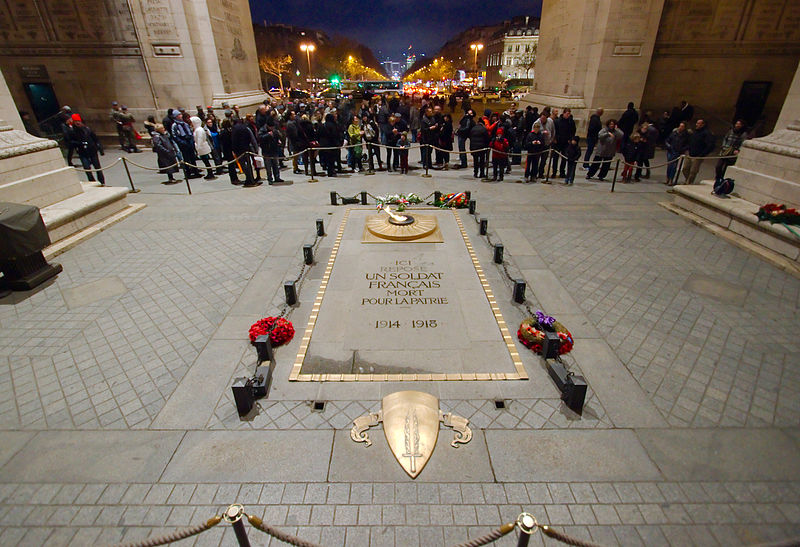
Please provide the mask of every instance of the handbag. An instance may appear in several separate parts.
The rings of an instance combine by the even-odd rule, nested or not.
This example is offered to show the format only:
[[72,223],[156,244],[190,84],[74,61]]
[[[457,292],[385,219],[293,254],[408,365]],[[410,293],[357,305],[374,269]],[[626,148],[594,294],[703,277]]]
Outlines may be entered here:
[[256,168],[264,168],[265,166],[264,158],[259,155],[257,155],[253,157]]

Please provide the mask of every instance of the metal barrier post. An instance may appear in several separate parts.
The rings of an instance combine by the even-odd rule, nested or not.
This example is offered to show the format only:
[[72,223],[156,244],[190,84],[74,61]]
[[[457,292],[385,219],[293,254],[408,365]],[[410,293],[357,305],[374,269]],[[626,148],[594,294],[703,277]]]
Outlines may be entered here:
[[520,530],[517,547],[527,547],[531,536],[536,529],[536,521],[533,516],[527,513],[523,513],[518,518],[516,523]]
[[615,186],[615,184],[617,180],[618,173],[618,169],[620,162],[619,158],[617,158],[612,183],[611,192],[614,192]]
[[422,176],[422,177],[429,178],[433,176],[428,173],[429,167],[428,169],[428,165],[430,162],[431,146],[427,144],[423,144],[422,146],[428,148],[428,158],[424,158],[424,162],[425,172]]
[[551,172],[550,173],[551,164],[552,148],[548,149],[546,162],[547,162],[545,173],[545,183],[549,183],[549,179]]
[[[189,196],[190,195],[192,195],[192,191],[190,185],[188,176],[185,167],[181,167],[183,168],[184,177],[184,181],[186,184]],[[182,161],[181,164],[183,163]]]
[[362,191],[361,194],[361,205],[367,205],[367,193],[366,191]]
[[240,547],[251,547],[244,525],[242,518],[244,514],[243,507],[240,505],[231,505],[226,512],[224,516],[227,521],[231,523],[233,529]]
[[123,157],[121,158],[124,166],[131,188],[130,192],[128,193],[136,193],[140,191],[140,190],[135,188],[127,163],[127,158]]
[[685,160],[685,154],[682,154],[678,163],[678,167],[676,171],[675,178],[672,182],[676,185],[678,184],[678,181],[682,173]]
[[338,205],[337,191],[331,191],[330,194],[330,199],[331,205],[335,206]]

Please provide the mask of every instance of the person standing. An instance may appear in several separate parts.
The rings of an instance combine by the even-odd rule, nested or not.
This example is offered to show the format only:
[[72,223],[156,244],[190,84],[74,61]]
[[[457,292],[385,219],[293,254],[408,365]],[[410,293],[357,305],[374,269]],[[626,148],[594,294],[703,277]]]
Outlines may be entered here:
[[[60,127],[67,150],[66,157],[67,163],[70,167],[74,167],[73,162],[73,156],[75,151],[73,134],[74,124],[72,117],[71,110],[65,110],[63,114],[63,120]],[[70,107],[64,107],[68,109]]]
[[212,180],[216,179],[210,162],[212,149],[211,139],[207,133],[200,118],[195,115],[190,118],[193,128],[193,135],[195,146],[195,151],[199,159],[203,162],[207,169],[206,180]]
[[546,161],[546,148],[543,138],[540,133],[541,129],[540,125],[534,124],[531,129],[526,138],[525,145],[525,149],[527,153],[525,173],[524,178],[525,182],[535,182],[541,169],[541,164]]
[[678,165],[678,158],[683,155],[688,151],[688,147],[690,132],[687,130],[685,122],[680,122],[676,128],[672,130],[670,134],[665,141],[667,153],[667,179],[665,184],[668,186],[673,186],[677,183],[676,176]]
[[400,174],[408,174],[408,158],[410,146],[411,144],[408,138],[408,132],[404,131],[400,136],[397,145],[399,149],[400,165]]
[[555,150],[561,155],[556,155],[553,164],[553,176],[556,177],[556,168],[558,165],[558,176],[566,179],[567,160],[565,156],[565,150],[576,133],[576,125],[571,113],[571,108],[565,108],[561,116],[555,120],[555,141],[556,139]]
[[[553,139],[555,129],[553,120],[549,117],[550,113],[549,108],[544,108],[538,120],[534,123],[534,127],[538,127],[545,150],[549,150]],[[544,179],[547,165],[547,155],[542,153],[543,160],[539,162],[540,169],[537,177]]]
[[573,184],[578,161],[580,160],[581,154],[581,150],[579,144],[579,137],[573,136],[567,146],[564,153],[565,153],[567,164],[567,169],[564,183],[568,186]]
[[243,187],[252,187],[260,185],[261,181],[255,181],[253,175],[251,154],[253,137],[250,130],[241,118],[235,118],[231,132],[231,143],[232,151],[236,160],[240,165],[245,175],[246,180]]
[[121,109],[117,101],[112,101],[111,106],[110,117],[114,123],[116,128],[120,147],[123,150],[128,151],[125,142],[125,137],[122,130]]
[[157,162],[160,169],[159,172],[168,176],[168,180],[163,184],[170,184],[175,182],[173,176],[178,170],[177,153],[174,145],[169,137],[163,124],[157,123],[154,126],[154,130],[151,134],[152,138],[152,149],[157,155]]
[[[744,120],[740,119],[735,122],[733,127],[728,131],[723,139],[720,156],[737,156],[743,143],[747,137],[747,133]],[[715,169],[715,180],[720,181],[724,179],[725,173],[728,166],[735,164],[737,157],[724,157],[718,159]]]
[[77,152],[87,176],[88,180],[94,182],[95,178],[91,169],[96,169],[97,179],[101,186],[105,186],[105,179],[100,164],[98,155],[104,155],[103,147],[94,131],[89,127],[83,124],[80,114],[72,114],[73,126],[72,136],[74,148]]
[[506,167],[506,163],[508,158],[507,154],[509,147],[509,141],[505,137],[503,128],[499,127],[496,132],[490,143],[490,147],[492,150],[492,162],[493,172],[492,181],[503,181]]
[[604,111],[602,108],[598,108],[590,117],[587,129],[587,147],[584,159],[583,168],[587,171],[589,168],[589,161],[596,145],[599,132],[603,126],[601,119]]
[[259,129],[258,136],[259,147],[264,161],[268,182],[271,185],[278,182],[284,182],[280,177],[280,167],[279,160],[280,146],[277,131],[274,125],[265,124]]
[[118,117],[121,123],[121,130],[124,142],[124,149],[131,153],[137,153],[141,152],[136,145],[137,134],[134,128],[135,117],[128,111],[128,107],[122,104]]
[[423,168],[432,169],[432,149],[429,145],[436,145],[438,141],[439,126],[436,121],[432,110],[430,107],[426,109],[421,121],[421,149]]
[[616,125],[622,132],[624,136],[623,142],[626,142],[630,137],[639,119],[639,115],[635,108],[633,102],[629,102],[626,111],[620,116],[619,121]]
[[357,173],[361,171],[362,167],[362,139],[365,132],[360,123],[357,115],[352,115],[350,124],[347,129],[348,143],[348,165],[350,169]]
[[179,148],[183,162],[183,167],[186,178],[198,178],[202,176],[199,170],[195,165],[197,161],[193,132],[177,110],[173,110],[173,122],[171,130],[171,134],[173,141]]
[[223,161],[227,163],[227,168],[230,179],[232,185],[240,185],[241,183],[238,178],[235,157],[233,152],[232,137],[232,124],[231,120],[227,118],[220,123],[219,141]]
[[440,132],[439,133],[439,147],[443,149],[444,151],[437,150],[437,156],[441,157],[442,163],[445,170],[449,169],[450,152],[453,148],[453,127],[451,114],[444,114]]
[[470,149],[473,159],[474,178],[486,178],[486,155],[483,150],[488,147],[489,139],[489,134],[484,123],[483,118],[479,118],[477,122],[472,128],[469,135]]
[[[641,151],[639,159],[637,162],[637,168],[634,179],[638,183],[641,178],[650,178],[650,160],[654,158],[656,146],[659,135],[658,130],[648,122],[643,122],[639,129],[638,133],[640,136]],[[646,168],[643,177],[642,176],[642,167]]]
[[460,164],[456,165],[456,168],[467,168],[466,142],[468,140],[471,129],[475,124],[474,117],[475,113],[472,109],[468,109],[463,115],[459,123],[459,127],[456,133],[458,145]]
[[700,118],[696,121],[694,133],[689,137],[688,150],[688,155],[685,159],[683,170],[683,174],[687,185],[693,184],[705,157],[709,155],[715,148],[715,138],[708,128],[704,119]]
[[604,181],[609,170],[611,161],[616,153],[618,144],[622,141],[624,134],[616,125],[616,120],[612,119],[607,122],[605,127],[598,133],[597,151],[593,161],[587,173],[586,180],[591,180],[599,170],[598,181]]

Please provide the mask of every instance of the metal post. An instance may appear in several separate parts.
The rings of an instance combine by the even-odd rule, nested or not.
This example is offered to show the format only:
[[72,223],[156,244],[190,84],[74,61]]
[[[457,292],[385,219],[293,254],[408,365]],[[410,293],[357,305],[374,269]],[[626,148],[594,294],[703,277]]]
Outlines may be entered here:
[[617,179],[618,174],[618,170],[620,162],[619,158],[617,158],[612,183],[611,192],[614,192],[615,188],[615,184]]
[[517,547],[527,547],[531,536],[536,527],[536,521],[533,516],[527,513],[522,513],[517,520],[517,525],[520,529],[520,532],[518,540]]
[[488,219],[484,218],[481,218],[479,222],[480,226],[479,231],[480,235],[486,235],[487,233],[488,223]]
[[187,172],[185,168],[183,168],[184,176],[184,180],[186,184],[189,196],[190,195],[192,195],[192,193]]
[[434,204],[441,202],[441,195],[442,195],[440,191],[434,191]]
[[424,160],[425,173],[421,176],[427,178],[429,178],[433,176],[428,173],[429,168],[428,167],[429,162],[430,164],[431,145],[425,144],[421,145],[428,148],[428,158]]
[[362,191],[361,194],[361,204],[363,205],[367,205],[367,193],[366,191]]
[[330,199],[331,205],[335,206],[338,205],[338,195],[336,191],[331,191],[330,194]]
[[317,236],[321,237],[326,235],[325,232],[324,223],[322,219],[317,219],[316,222],[316,230]]
[[270,361],[270,362],[274,361],[274,354],[269,335],[265,334],[266,335],[259,335],[255,341],[255,345],[259,362]]
[[682,154],[679,161],[678,166],[678,168],[676,172],[675,178],[672,182],[677,185],[680,177],[682,173],[683,167],[685,160],[685,154]]
[[136,193],[140,191],[134,187],[134,185],[127,163],[127,158],[123,157],[122,158],[123,166],[124,166],[131,188],[130,192],[128,193]]
[[549,184],[549,180],[551,164],[552,148],[548,149],[546,162],[547,162],[545,173],[545,182]]
[[471,191],[466,191],[464,192],[466,201],[468,201],[468,203],[471,199]]
[[291,306],[297,303],[297,295],[295,283],[294,281],[285,281],[284,284],[285,296],[287,305]]
[[[233,529],[234,534],[236,534],[236,539],[239,543],[239,547],[250,547],[250,541],[247,537],[247,532],[244,528],[244,522],[242,518],[243,513],[241,505],[239,506],[231,505],[225,515],[231,519],[231,526]],[[238,515],[232,516],[232,510],[240,511]]]
[[303,247],[304,262],[307,266],[313,264],[314,260],[313,249],[313,245],[309,244],[305,244]]
[[498,264],[503,264],[504,245],[500,243],[496,243],[494,247],[494,262]]
[[468,203],[468,207],[469,214],[473,215],[475,214],[476,206],[476,200],[470,200]]
[[514,283],[513,296],[513,300],[517,303],[524,303],[525,299],[526,282],[521,279],[517,279]]

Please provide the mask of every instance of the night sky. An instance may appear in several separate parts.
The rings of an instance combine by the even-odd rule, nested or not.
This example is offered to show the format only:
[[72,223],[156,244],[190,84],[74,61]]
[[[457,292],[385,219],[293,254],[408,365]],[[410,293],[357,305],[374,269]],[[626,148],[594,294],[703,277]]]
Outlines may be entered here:
[[320,0],[250,0],[253,22],[270,24],[281,23],[320,29],[331,35],[339,34],[351,37],[370,47],[377,58],[382,61],[388,57],[399,62],[409,46],[413,45],[412,52],[423,53],[429,56],[436,53],[441,45],[456,34],[472,26],[497,23],[518,15],[539,16],[542,0],[428,0],[424,2],[404,0],[377,0],[356,2]]

